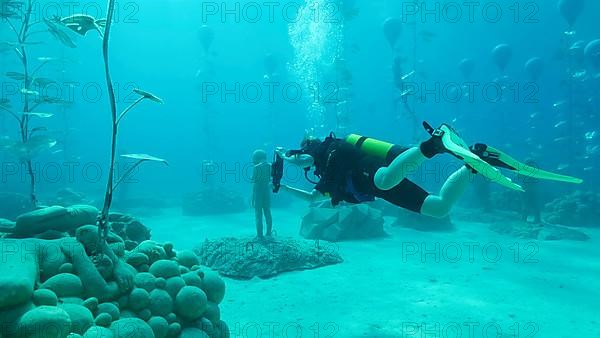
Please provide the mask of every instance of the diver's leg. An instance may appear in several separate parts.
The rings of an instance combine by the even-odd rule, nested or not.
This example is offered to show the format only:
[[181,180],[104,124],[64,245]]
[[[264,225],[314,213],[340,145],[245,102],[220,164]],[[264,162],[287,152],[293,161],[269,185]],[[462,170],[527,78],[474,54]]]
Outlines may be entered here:
[[263,237],[263,233],[262,214],[262,207],[258,206],[255,206],[255,217],[256,227],[257,237],[261,238]]
[[381,190],[390,190],[396,186],[410,174],[416,170],[424,161],[433,157],[438,154],[446,152],[441,139],[439,136],[433,136],[428,140],[422,143],[421,143],[419,147],[413,147],[405,151],[396,157],[389,166],[378,169],[374,176],[374,182],[377,188]]
[[414,147],[407,150],[395,158],[389,166],[378,169],[374,176],[374,182],[377,188],[383,190],[389,190],[396,186],[404,179],[418,168],[427,158],[422,152],[419,147]]
[[272,236],[272,216],[271,212],[270,207],[265,207],[264,209],[264,213],[266,225],[266,236]]
[[455,204],[462,196],[473,179],[473,172],[465,166],[463,166],[448,178],[441,189],[439,196],[431,195],[426,198],[421,210],[422,214],[438,218],[445,217],[450,211]]

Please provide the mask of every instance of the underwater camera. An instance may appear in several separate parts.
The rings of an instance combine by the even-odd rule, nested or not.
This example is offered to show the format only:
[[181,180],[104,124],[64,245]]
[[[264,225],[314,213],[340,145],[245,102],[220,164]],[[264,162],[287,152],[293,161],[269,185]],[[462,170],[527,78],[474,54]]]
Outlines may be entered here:
[[284,166],[284,162],[283,158],[276,153],[275,153],[273,162],[271,170],[272,181],[273,185],[273,191],[274,193],[278,193],[280,189],[281,185],[281,180],[283,176]]

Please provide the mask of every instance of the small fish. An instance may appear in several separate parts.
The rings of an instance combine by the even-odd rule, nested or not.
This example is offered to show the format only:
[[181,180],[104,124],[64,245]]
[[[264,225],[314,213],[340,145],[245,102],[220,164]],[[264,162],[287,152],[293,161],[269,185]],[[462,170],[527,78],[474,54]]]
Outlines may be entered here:
[[402,79],[403,81],[407,79],[416,73],[415,72],[414,70],[406,74],[401,77],[401,81]]
[[580,79],[584,79],[587,75],[587,71],[585,70],[581,70],[579,71],[575,71],[572,75],[573,79],[580,80]]
[[585,138],[588,140],[592,140],[597,136],[597,132],[595,131],[589,131],[591,132],[586,132],[585,134]]
[[400,94],[401,97],[405,97],[405,96],[414,94],[415,93],[412,89],[408,89],[404,91]]
[[29,96],[35,96],[39,95],[39,92],[25,88],[23,88],[19,91],[23,94]]
[[60,60],[58,58],[48,57],[37,57],[38,61],[43,62],[47,62],[56,61]]
[[558,171],[561,171],[566,169],[569,168],[570,165],[565,163],[561,163],[563,164],[559,164],[559,166],[557,168]]
[[565,142],[569,140],[569,137],[559,137],[557,138],[556,139],[555,137],[554,142],[558,143],[561,142]]
[[583,168],[583,172],[584,171],[588,172],[586,171],[592,171],[594,167],[590,166]]
[[586,149],[586,154],[591,155],[597,154],[600,149],[600,146],[596,145],[594,146],[587,146]]
[[553,104],[553,108],[558,109],[563,107],[566,103],[566,101],[564,100],[560,100],[562,101],[559,101]]
[[586,42],[582,40],[580,40],[572,44],[569,48],[569,50],[573,51],[574,50],[579,50],[585,48],[586,44]]
[[559,128],[567,124],[567,122],[563,120],[564,121],[561,121],[555,124],[554,127],[555,128]]

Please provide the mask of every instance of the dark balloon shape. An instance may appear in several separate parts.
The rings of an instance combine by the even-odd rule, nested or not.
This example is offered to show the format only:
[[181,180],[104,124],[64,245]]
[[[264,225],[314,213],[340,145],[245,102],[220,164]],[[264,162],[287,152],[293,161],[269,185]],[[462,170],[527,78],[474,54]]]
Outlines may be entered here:
[[505,70],[512,57],[512,48],[507,44],[499,44],[493,49],[492,54],[494,61],[500,70],[503,71]]
[[594,40],[587,44],[584,51],[585,57],[588,62],[594,69],[595,70],[600,70],[600,39],[596,40]]
[[529,75],[530,79],[534,81],[538,80],[541,75],[542,74],[544,65],[542,59],[538,57],[533,57],[526,62],[525,66],[525,70],[528,75]]
[[214,31],[210,27],[206,25],[202,25],[199,32],[199,37],[205,52],[208,52],[214,40]]
[[390,17],[385,20],[383,24],[383,32],[387,40],[391,47],[394,47],[402,31],[402,21],[397,18],[392,18]]
[[577,19],[582,12],[584,8],[584,0],[559,0],[558,4],[558,8],[563,18],[567,21],[570,26],[574,25]]
[[465,78],[468,79],[470,78],[474,70],[475,66],[475,62],[474,60],[469,58],[464,58],[466,59],[461,60],[458,66],[459,69]]

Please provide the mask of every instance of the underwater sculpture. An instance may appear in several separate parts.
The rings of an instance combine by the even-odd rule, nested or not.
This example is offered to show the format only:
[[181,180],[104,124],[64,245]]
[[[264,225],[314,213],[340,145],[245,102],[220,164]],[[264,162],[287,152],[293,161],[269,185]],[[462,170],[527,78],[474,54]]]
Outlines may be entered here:
[[568,36],[573,34],[572,30],[575,23],[579,16],[583,11],[585,6],[584,5],[584,0],[558,0],[558,8],[560,13],[567,22],[569,26],[569,31],[567,31]]
[[496,65],[503,74],[505,70],[512,58],[512,54],[513,54],[511,45],[506,44],[498,44],[492,51],[492,56],[494,61]]
[[384,35],[391,48],[395,50],[397,42],[401,34],[402,30],[402,23],[401,19],[395,18],[390,17],[385,20],[382,27]]
[[81,14],[77,14],[64,18],[54,18],[52,25],[57,26],[62,25],[84,37],[90,31],[94,30],[98,32],[102,39],[102,46],[106,81],[108,90],[112,121],[111,152],[106,191],[104,201],[104,205],[98,219],[100,238],[101,241],[105,239],[109,229],[108,222],[110,209],[112,202],[114,190],[141,164],[148,161],[157,162],[168,164],[165,160],[146,154],[133,154],[121,155],[122,157],[135,160],[135,164],[128,169],[115,183],[114,180],[117,138],[120,123],[127,114],[136,106],[140,103],[145,100],[162,103],[162,100],[156,96],[140,89],[134,89],[133,92],[139,96],[137,100],[132,103],[118,114],[116,98],[110,71],[109,58],[110,32],[115,9],[115,4],[114,0],[109,0],[106,19],[96,19],[87,15]]
[[600,38],[589,42],[586,46],[584,50],[584,54],[587,61],[594,71],[600,71]]
[[85,225],[76,229],[76,236],[53,240],[29,239],[2,239],[3,259],[0,263],[0,301],[0,336],[62,338],[72,333],[94,338],[99,333],[106,337],[176,337],[187,332],[196,332],[196,337],[209,337],[214,338],[229,337],[228,327],[220,318],[219,304],[223,299],[226,286],[216,273],[200,266],[198,257],[191,251],[175,251],[171,243],[160,244],[149,240],[141,243],[132,250],[125,250],[122,239],[114,233],[110,235],[109,253],[96,262],[92,260],[98,241],[97,225]]
[[263,239],[263,214],[266,224],[266,238],[272,238],[272,225],[271,202],[271,189],[270,185],[272,169],[270,164],[267,161],[267,156],[265,150],[255,150],[252,156],[253,172],[251,181],[252,183],[252,193],[251,204],[255,211],[255,218],[257,237],[259,239]]
[[344,206],[336,208],[323,204],[311,207],[302,220],[300,235],[307,239],[315,239],[335,242],[347,240],[376,238],[385,237],[386,234],[383,228],[384,220],[381,211],[370,206],[366,205],[358,205]]
[[209,53],[210,48],[214,40],[215,36],[214,32],[210,26],[206,25],[202,25],[198,33],[200,42],[201,42],[205,55]]
[[[45,77],[40,74],[48,65],[60,60],[56,58],[42,56],[34,59],[30,53],[30,47],[43,43],[35,40],[34,37],[45,31],[31,31],[36,23],[34,10],[40,2],[31,0],[24,1],[10,0],[3,0],[0,5],[0,18],[15,35],[16,42],[2,41],[2,51],[13,51],[22,65],[22,70],[5,72],[6,77],[19,83],[19,93],[23,104],[18,111],[10,105],[10,100],[5,96],[0,104],[0,111],[9,114],[16,122],[18,126],[19,140],[14,140],[2,137],[0,144],[0,150],[4,150],[26,165],[26,169],[29,181],[29,195],[32,210],[38,203],[36,188],[37,184],[33,161],[36,157],[54,147],[58,142],[47,133],[47,128],[41,124],[34,124],[38,121],[53,117],[54,115],[37,109],[50,105],[63,104],[67,102],[59,98],[47,95],[47,85],[56,84],[55,80]],[[48,32],[56,37],[58,33],[64,35],[59,41],[71,48],[76,47],[67,34],[55,27],[49,25]],[[52,25],[51,20],[43,19]],[[4,95],[9,96],[8,89]]]
[[465,58],[459,62],[458,67],[464,78],[468,80],[470,79],[473,72],[475,68],[475,62],[473,59],[469,58]]
[[527,61],[524,68],[530,80],[534,82],[538,80],[543,72],[544,66],[542,59],[538,57],[533,57]]

